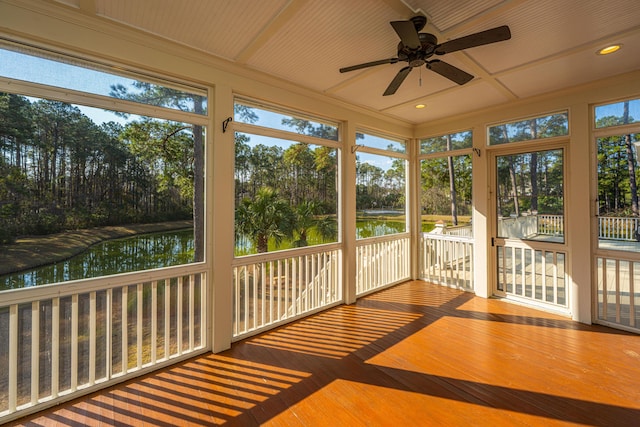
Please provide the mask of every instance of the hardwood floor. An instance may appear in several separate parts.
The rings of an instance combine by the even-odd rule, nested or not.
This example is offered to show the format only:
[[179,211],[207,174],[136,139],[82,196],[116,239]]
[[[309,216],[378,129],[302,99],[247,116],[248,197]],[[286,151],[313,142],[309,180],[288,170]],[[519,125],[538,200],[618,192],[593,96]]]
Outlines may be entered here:
[[586,326],[555,315],[498,300],[477,298],[473,295],[417,281],[406,283],[359,300],[355,305],[338,307],[241,342],[221,354],[208,354],[18,421],[17,425],[41,426],[116,425],[195,425],[348,426],[571,425],[626,426],[640,425],[640,336],[598,326]]

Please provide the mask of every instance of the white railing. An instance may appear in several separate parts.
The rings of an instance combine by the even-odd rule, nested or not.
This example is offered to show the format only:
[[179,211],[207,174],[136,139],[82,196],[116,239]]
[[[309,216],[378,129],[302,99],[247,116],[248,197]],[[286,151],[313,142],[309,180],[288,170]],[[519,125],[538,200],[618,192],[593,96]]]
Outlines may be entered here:
[[451,235],[451,236],[468,237],[473,237],[473,233],[472,226],[470,225],[466,225],[462,226],[456,226],[446,227],[445,230],[444,234]]
[[552,215],[542,214],[537,216],[537,233],[541,235],[556,235],[554,236],[564,235],[564,215]]
[[131,273],[2,292],[0,304],[0,423],[107,386],[207,349],[206,316],[207,278],[205,269],[197,264],[137,273]]
[[473,271],[474,267],[473,258],[473,239],[471,238],[442,234],[422,233],[420,249],[420,278],[432,282],[470,291],[474,291]]
[[534,301],[560,309],[566,309],[568,305],[568,286],[566,253],[549,249],[543,246],[536,247],[535,243],[529,242],[524,243],[510,242],[506,245],[497,245],[498,279],[497,289],[505,294],[530,301]]
[[236,258],[233,264],[233,338],[238,339],[327,307],[342,302],[341,259],[341,251],[338,245],[323,245]]
[[359,296],[380,288],[410,279],[410,238],[408,234],[404,233],[356,240],[356,295]]
[[640,332],[640,282],[639,278],[640,264],[637,260],[597,256],[596,260],[597,284],[597,321],[601,323],[626,329],[636,332]]
[[598,236],[602,239],[636,241],[636,231],[639,225],[639,218],[633,217],[602,217],[598,217]]
[[[557,236],[564,235],[564,215],[553,215],[541,214],[539,215],[531,215],[514,218],[500,218],[498,221],[498,235],[520,238],[534,237],[536,235],[553,235]],[[598,238],[601,239],[631,241],[636,241],[636,232],[640,226],[640,218],[634,217],[604,217],[598,217]]]
[[506,218],[502,217],[498,217],[498,236],[508,236],[514,238],[523,238],[521,239],[532,238],[538,234],[538,230],[537,217],[534,215],[525,215],[517,217],[510,217]]

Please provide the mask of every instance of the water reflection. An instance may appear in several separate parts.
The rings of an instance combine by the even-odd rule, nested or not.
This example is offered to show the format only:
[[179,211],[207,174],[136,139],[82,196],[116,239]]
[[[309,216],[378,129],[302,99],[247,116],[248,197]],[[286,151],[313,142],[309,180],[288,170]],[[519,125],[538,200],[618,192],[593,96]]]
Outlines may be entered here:
[[194,261],[194,247],[193,228],[174,231],[141,235],[120,239],[109,240],[93,246],[84,252],[67,260],[30,270],[8,275],[0,276],[0,290],[13,289],[86,278],[96,277],[120,273],[144,270],[189,263]]
[[365,221],[357,221],[357,229],[356,231],[357,239],[367,238],[381,236],[391,234],[406,232],[406,224],[402,221],[380,220],[367,220]]

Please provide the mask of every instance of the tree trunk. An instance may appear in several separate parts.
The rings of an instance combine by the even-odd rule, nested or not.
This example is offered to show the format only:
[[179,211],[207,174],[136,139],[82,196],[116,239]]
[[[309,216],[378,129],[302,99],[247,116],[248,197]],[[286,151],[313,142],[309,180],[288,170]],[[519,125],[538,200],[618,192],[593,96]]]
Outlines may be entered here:
[[[453,160],[453,156],[448,156],[449,181],[450,187],[451,210],[452,220],[453,225],[456,226],[458,225],[457,205],[457,196],[455,184],[455,174]],[[450,135],[446,135],[447,150],[451,151],[452,147],[452,143]]]
[[[628,168],[632,207],[632,211],[633,215],[638,216],[639,210],[637,188],[636,181],[635,160],[632,148],[631,135],[627,133],[624,137]],[[624,104],[623,123],[626,124],[629,122],[629,103],[627,100]]]
[[514,212],[516,216],[520,216],[519,207],[518,191],[517,187],[516,178],[515,168],[513,158],[513,156],[508,156],[509,160],[509,170],[511,182],[511,190],[513,194],[514,208]]
[[[538,179],[537,175],[538,153],[536,152],[531,152],[530,169],[531,193],[531,200],[530,211],[538,211]],[[538,138],[537,126],[535,118],[531,122],[531,136],[534,140]]]
[[[194,125],[193,129],[194,149],[194,189],[193,212],[194,234],[194,261],[199,262],[204,260],[204,243],[205,239],[204,232],[204,149],[203,127],[199,125]],[[195,107],[195,113],[202,113],[202,104],[200,99],[196,98],[194,103]]]

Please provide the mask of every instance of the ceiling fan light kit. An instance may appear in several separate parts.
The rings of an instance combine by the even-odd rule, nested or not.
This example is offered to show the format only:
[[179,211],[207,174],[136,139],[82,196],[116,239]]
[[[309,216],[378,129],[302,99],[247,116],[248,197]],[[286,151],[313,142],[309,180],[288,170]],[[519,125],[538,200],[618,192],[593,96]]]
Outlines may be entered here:
[[437,37],[429,33],[420,33],[426,24],[427,20],[423,15],[417,15],[406,21],[391,21],[391,25],[401,40],[398,45],[396,57],[369,62],[342,68],[338,71],[343,73],[384,64],[394,64],[402,61],[408,64],[397,73],[383,94],[383,96],[393,95],[404,81],[413,68],[424,66],[428,69],[460,85],[464,84],[473,79],[472,75],[448,63],[438,59],[429,59],[435,55],[439,56],[474,47],[507,40],[511,38],[509,26],[501,26],[438,44]]

